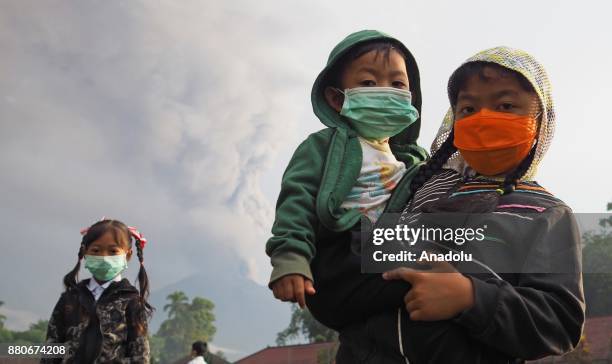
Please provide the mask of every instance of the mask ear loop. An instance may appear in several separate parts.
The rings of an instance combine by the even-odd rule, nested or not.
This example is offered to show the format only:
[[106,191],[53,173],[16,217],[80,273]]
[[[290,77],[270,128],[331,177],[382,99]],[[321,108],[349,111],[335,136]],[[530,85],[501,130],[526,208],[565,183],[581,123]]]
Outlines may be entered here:
[[543,111],[539,111],[533,118],[534,118],[534,120],[538,121],[539,118],[543,115]]
[[533,148],[537,143],[538,141],[539,131],[540,133],[541,120],[539,120],[542,115],[543,115],[543,111],[541,109],[538,113],[537,112],[533,118],[537,123],[537,130],[536,139],[535,137],[531,147]]
[[341,108],[343,108],[346,101],[347,100],[346,93],[347,92],[343,91],[336,87],[331,87],[332,89],[336,91],[343,96],[343,98]]
[[346,95],[345,91],[343,91],[336,87],[333,87],[331,88],[343,95],[346,96]]

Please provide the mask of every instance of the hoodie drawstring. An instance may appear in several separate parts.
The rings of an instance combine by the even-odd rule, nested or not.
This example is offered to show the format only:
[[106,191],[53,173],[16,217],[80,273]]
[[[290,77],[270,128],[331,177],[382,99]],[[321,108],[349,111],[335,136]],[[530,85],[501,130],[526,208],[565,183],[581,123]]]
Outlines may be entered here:
[[410,364],[410,363],[407,357],[405,356],[403,346],[402,338],[401,323],[401,319],[402,309],[401,306],[398,310],[397,323],[398,337],[399,349],[401,354],[404,359],[406,364]]

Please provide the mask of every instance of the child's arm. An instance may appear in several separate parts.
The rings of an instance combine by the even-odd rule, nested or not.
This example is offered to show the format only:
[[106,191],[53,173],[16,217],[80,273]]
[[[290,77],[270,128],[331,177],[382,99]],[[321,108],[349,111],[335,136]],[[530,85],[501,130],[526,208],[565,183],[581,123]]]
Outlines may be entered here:
[[[50,319],[48,325],[45,343],[65,343],[65,321],[64,317],[65,305],[65,293],[62,293],[59,299],[54,308]],[[43,358],[39,363],[49,364],[60,363],[62,360],[62,358]]]
[[561,355],[573,349],[577,344],[580,338],[584,321],[584,301],[582,294],[580,275],[558,274],[522,275],[519,286],[513,286],[504,281],[494,279],[483,281],[473,277],[475,305],[454,320],[465,328],[472,337],[507,354],[527,360],[531,360],[550,355]]
[[[291,283],[297,278],[313,281],[310,263],[315,254],[315,230],[317,226],[316,205],[316,198],[322,176],[322,172],[327,150],[328,135],[321,133],[315,133],[303,142],[296,150],[283,175],[280,194],[276,206],[276,215],[272,230],[273,235],[266,244],[266,253],[270,256],[273,269],[269,286],[277,291]],[[286,290],[294,296],[291,300],[295,301],[297,297],[293,288]],[[287,277],[282,284],[279,283],[283,277]]]
[[148,338],[148,332],[147,317],[144,309],[138,297],[137,297],[128,304],[126,311],[127,327],[128,332],[126,358],[127,356],[128,362],[141,363],[150,363],[150,350]]
[[546,229],[533,239],[528,239],[533,243],[532,253],[527,261],[526,268],[538,266],[545,262],[551,262],[550,273],[524,273],[518,275],[518,284],[512,285],[505,281],[494,279],[482,280],[473,278],[475,305],[454,320],[467,329],[468,333],[476,339],[501,351],[523,359],[532,359],[550,355],[558,355],[569,351],[577,344],[580,338],[585,317],[585,306],[582,286],[580,236],[575,220],[568,207],[558,206],[545,211],[547,221]]

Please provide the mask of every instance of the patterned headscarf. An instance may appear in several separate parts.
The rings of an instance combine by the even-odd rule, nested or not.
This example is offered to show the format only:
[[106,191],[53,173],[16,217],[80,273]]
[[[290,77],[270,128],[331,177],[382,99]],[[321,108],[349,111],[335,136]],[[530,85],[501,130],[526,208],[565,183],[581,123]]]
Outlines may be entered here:
[[[540,123],[535,154],[532,162],[521,181],[533,180],[537,171],[537,167],[548,149],[554,133],[555,125],[555,114],[549,79],[543,67],[529,54],[521,50],[505,47],[494,47],[480,52],[468,59],[464,63],[480,61],[494,63],[519,73],[527,79],[533,87],[540,101],[541,111]],[[449,109],[431,147],[431,155],[435,153],[445,141],[452,130],[454,123],[453,109]],[[463,174],[471,172],[469,168],[459,152],[455,152],[445,164],[444,168],[453,169]],[[450,79],[449,86],[454,81]]]

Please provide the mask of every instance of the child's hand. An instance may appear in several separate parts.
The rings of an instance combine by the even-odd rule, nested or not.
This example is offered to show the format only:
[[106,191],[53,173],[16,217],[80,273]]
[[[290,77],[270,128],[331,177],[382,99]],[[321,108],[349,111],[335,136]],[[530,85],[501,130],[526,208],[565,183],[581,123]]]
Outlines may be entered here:
[[410,318],[415,321],[434,321],[450,319],[465,310],[470,308],[474,305],[473,286],[471,280],[455,270],[449,263],[443,262],[427,263],[434,266],[433,271],[420,271],[408,268],[400,268],[383,273],[383,279],[402,279],[411,283],[412,287],[404,298],[406,309],[410,314]]
[[315,291],[312,281],[299,274],[290,274],[279,279],[272,283],[272,288],[275,298],[284,301],[298,302],[301,308],[306,307],[305,294],[314,295]]

